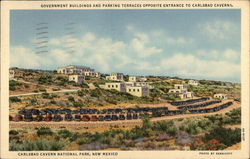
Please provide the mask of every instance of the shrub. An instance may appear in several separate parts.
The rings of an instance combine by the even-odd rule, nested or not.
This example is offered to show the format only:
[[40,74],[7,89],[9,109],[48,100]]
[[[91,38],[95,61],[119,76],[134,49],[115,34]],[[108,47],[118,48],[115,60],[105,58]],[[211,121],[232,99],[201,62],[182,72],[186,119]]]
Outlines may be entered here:
[[78,145],[87,144],[91,143],[91,139],[88,137],[84,137],[82,138],[78,138],[76,141],[76,142]]
[[52,76],[46,74],[42,74],[38,79],[38,83],[41,84],[49,84],[53,82],[52,80]]
[[57,102],[53,100],[49,102],[52,104],[56,104]]
[[18,133],[18,131],[14,130],[10,130],[9,133],[11,135],[17,135]]
[[22,142],[18,142],[15,140],[10,141],[9,150],[12,151],[36,151],[40,150],[55,151],[62,150],[64,146],[65,146],[70,142],[63,140],[58,140],[60,141],[52,140],[51,140],[39,138],[39,139],[34,141],[24,140]]
[[83,103],[81,101],[77,101],[72,104],[76,107],[81,107],[79,108],[83,107]]
[[190,119],[186,121],[180,126],[180,129],[185,131],[192,135],[195,135],[201,132],[202,132],[202,129],[204,128],[200,127],[201,125],[204,126],[202,122],[201,123],[199,119]]
[[49,94],[50,93],[42,93],[42,97],[45,99],[50,99],[51,98]]
[[95,89],[90,92],[90,96],[95,97],[100,97],[102,94],[100,89],[98,88]]
[[42,127],[37,130],[37,134],[38,136],[45,135],[52,135],[53,133],[49,127]]
[[82,83],[80,86],[80,87],[85,88],[89,88],[89,87],[86,83]]
[[9,90],[14,91],[16,90],[16,87],[12,86],[9,86]]
[[36,98],[32,98],[30,101],[31,104],[33,104],[37,103],[37,99]]
[[9,90],[13,90],[12,91],[16,90],[16,86],[18,86],[22,85],[22,84],[16,81],[12,80],[10,80],[9,83]]
[[75,101],[74,97],[70,96],[68,97],[68,101],[72,102],[76,102]]
[[20,101],[22,100],[17,97],[11,97],[9,98],[11,102],[22,102]]
[[52,88],[53,91],[59,91],[61,89],[59,88]]
[[96,82],[94,82],[93,85],[98,88],[100,88],[98,83]]
[[220,127],[213,129],[210,133],[206,133],[204,137],[204,140],[209,141],[207,140],[216,139],[220,141],[225,144],[225,145],[230,146],[237,143],[241,141],[241,130],[238,128],[235,129],[235,130],[223,128],[224,127]]
[[206,141],[205,141],[200,138],[196,137],[190,147],[192,151],[193,150],[221,150],[225,148],[226,146],[226,145],[222,143],[218,140],[217,139],[213,139]]
[[64,130],[59,130],[58,133],[59,136],[63,138],[68,138],[72,137],[73,133],[66,129],[62,129]]
[[40,92],[47,92],[46,89],[39,89]]
[[82,97],[84,95],[83,91],[79,90],[78,89],[77,94],[78,96]]

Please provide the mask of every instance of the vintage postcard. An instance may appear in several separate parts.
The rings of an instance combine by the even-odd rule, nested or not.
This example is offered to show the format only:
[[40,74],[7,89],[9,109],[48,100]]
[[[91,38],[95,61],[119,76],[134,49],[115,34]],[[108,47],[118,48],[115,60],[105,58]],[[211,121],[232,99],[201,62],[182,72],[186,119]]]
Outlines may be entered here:
[[90,159],[105,158],[109,159],[122,158],[196,158],[249,159],[249,1],[243,1],[136,1],[130,2],[124,1],[1,1],[1,8],[1,158],[5,159],[22,158],[86,158]]

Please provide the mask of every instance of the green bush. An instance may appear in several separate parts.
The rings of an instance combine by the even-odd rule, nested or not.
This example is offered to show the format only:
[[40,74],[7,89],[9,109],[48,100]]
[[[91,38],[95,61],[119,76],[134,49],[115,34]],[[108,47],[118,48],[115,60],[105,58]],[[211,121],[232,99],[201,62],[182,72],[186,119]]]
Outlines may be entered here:
[[51,99],[52,97],[48,94],[50,93],[42,93],[42,98],[47,99]]
[[47,92],[46,89],[39,89],[40,92]]
[[10,102],[21,102],[21,98],[20,100],[18,97],[11,97],[9,98]]
[[75,101],[74,97],[70,96],[68,98],[69,103],[70,102],[75,102]]
[[58,131],[58,135],[63,138],[69,138],[73,137],[74,134],[70,131],[66,129],[63,129]]
[[183,130],[192,135],[195,135],[201,132],[202,130],[202,128],[200,127],[198,122],[200,121],[196,119],[189,119],[180,126],[180,129]]
[[31,104],[36,104],[37,103],[37,99],[36,98],[32,98],[30,101]]
[[73,102],[73,105],[76,107],[80,108],[84,106],[82,102],[83,101],[77,101]]
[[91,143],[92,141],[89,137],[86,137],[82,138],[77,138],[76,142],[78,145],[87,144]]
[[37,130],[37,134],[38,136],[45,135],[52,135],[53,134],[52,130],[48,127],[42,127]]
[[49,102],[52,104],[56,104],[57,102],[53,100]]
[[42,74],[38,79],[38,83],[41,84],[51,84],[53,82],[52,77],[51,75],[46,74]]
[[234,130],[221,127],[218,127],[216,128],[210,132],[205,134],[204,139],[205,140],[207,141],[213,139],[217,139],[223,143],[224,144],[228,146],[230,146],[237,143],[241,141],[241,129],[238,128],[234,129]]
[[14,130],[10,130],[9,133],[9,135],[17,135],[18,133],[18,131]]
[[37,151],[41,150],[48,151],[55,151],[62,150],[64,146],[65,146],[70,143],[69,142],[64,140],[58,140],[60,141],[55,140],[51,140],[40,138],[38,140],[32,141],[28,140],[24,140],[21,142],[17,142],[16,140],[12,140],[10,141],[9,150],[12,151]]
[[172,136],[175,136],[177,134],[177,130],[174,125],[174,123],[171,119],[170,121],[166,121],[158,122],[154,123],[152,129],[159,133],[166,133]]
[[100,97],[102,94],[100,89],[98,88],[95,89],[90,92],[90,96],[95,97]]
[[16,87],[12,86],[9,86],[9,90],[14,91],[16,90]]
[[78,89],[77,94],[78,96],[82,97],[84,95],[83,91],[79,90]]
[[13,80],[10,80],[9,83],[9,90],[13,91],[16,90],[16,86],[18,86],[23,85],[17,81]]

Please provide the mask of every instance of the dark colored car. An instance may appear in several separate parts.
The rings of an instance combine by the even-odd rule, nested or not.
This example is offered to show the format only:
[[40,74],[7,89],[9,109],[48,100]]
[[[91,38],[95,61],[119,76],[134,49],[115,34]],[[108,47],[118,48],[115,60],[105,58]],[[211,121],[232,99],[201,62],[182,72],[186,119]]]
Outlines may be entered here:
[[52,120],[52,116],[53,115],[49,114],[47,115],[42,119],[45,121],[51,121]]
[[18,111],[18,114],[24,115],[26,112],[26,110],[24,109],[20,109],[22,110]]
[[118,108],[116,109],[115,110],[116,115],[117,114],[122,112],[122,109]]
[[77,114],[81,111],[78,110],[72,110],[72,114]]
[[14,121],[22,121],[23,120],[23,116],[19,114],[18,114],[14,117]]
[[91,121],[97,121],[98,119],[99,118],[95,115],[93,116],[91,116]]
[[131,120],[132,118],[132,116],[129,112],[126,117],[127,120]]
[[119,115],[119,120],[125,120],[125,116],[122,114]]
[[89,109],[89,114],[96,114],[97,113],[97,109]]
[[43,120],[43,116],[41,115],[37,115],[34,119],[34,121],[42,121]]
[[133,119],[138,119],[138,114],[134,113],[133,115]]
[[111,116],[110,115],[106,115],[104,118],[105,121],[110,121],[111,120]]
[[90,119],[91,118],[87,115],[83,115],[82,120],[85,121],[89,121]]
[[32,109],[30,110],[33,115],[39,115],[40,113],[41,112],[37,109]]
[[33,119],[32,114],[30,113],[28,113],[24,115],[24,120],[27,121],[32,121]]
[[114,121],[118,120],[118,116],[116,115],[112,115],[111,118],[111,120],[115,120]]
[[81,121],[81,115],[77,114],[76,114],[74,118],[75,121]]
[[65,117],[65,121],[72,121],[73,120],[73,116],[70,114],[66,114]]
[[53,121],[57,121],[58,122],[63,120],[64,119],[60,116],[62,115],[57,114],[55,116],[54,114]]
[[103,121],[104,120],[104,116],[103,115],[99,115],[98,118],[99,121]]
[[42,115],[46,115],[48,113],[46,111],[42,110],[40,110],[40,114]]

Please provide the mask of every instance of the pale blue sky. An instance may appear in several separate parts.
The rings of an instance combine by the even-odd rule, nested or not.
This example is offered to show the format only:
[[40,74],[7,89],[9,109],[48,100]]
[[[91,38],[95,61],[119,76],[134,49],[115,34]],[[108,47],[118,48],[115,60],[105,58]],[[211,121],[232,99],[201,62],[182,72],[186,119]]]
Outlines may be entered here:
[[[10,24],[11,66],[15,66],[27,68],[52,69],[70,64],[85,65],[93,67],[98,71],[107,73],[114,72],[122,72],[133,75],[157,75],[176,76],[188,78],[207,79],[234,81],[240,81],[240,10],[232,9],[228,10],[45,10],[12,10],[10,16]],[[46,22],[48,27],[48,53],[36,55],[34,40],[36,37],[36,24],[42,22]],[[67,31],[65,28],[67,23],[74,23],[73,28],[74,34],[71,35],[70,40],[74,40],[72,49],[74,52],[69,52],[65,46],[69,44],[65,38]]]

